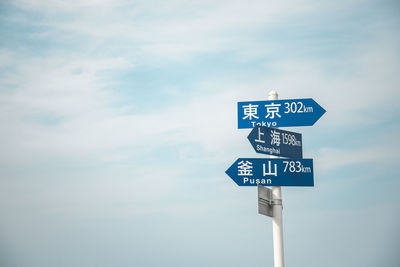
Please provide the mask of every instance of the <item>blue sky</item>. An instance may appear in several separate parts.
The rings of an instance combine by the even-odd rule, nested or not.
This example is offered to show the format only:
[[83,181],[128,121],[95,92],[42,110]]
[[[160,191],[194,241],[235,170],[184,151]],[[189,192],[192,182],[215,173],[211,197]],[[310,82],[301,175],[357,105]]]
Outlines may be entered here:
[[237,130],[236,105],[237,101],[266,100],[269,91],[276,90],[281,98],[314,98],[327,112],[313,127],[287,128],[303,134],[303,156],[314,159],[315,184],[314,188],[283,188],[284,247],[287,266],[329,267],[338,266],[397,266],[399,261],[400,233],[398,142],[400,110],[399,100],[400,39],[398,34],[400,5],[395,1],[180,1],[129,1],[117,0],[45,1],[18,0],[0,2],[0,120],[2,125],[0,138],[0,266],[57,266],[273,266],[271,219],[257,214],[256,188],[239,188],[224,172],[239,157],[264,157],[256,154],[247,139],[249,130]]

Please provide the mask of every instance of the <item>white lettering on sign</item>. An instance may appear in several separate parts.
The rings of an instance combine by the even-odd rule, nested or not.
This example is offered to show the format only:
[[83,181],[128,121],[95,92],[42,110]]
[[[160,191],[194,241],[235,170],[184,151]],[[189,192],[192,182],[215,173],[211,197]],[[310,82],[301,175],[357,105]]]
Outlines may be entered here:
[[258,126],[275,127],[276,127],[277,123],[275,122],[268,122],[263,121],[259,122],[251,122],[253,128],[254,127],[257,125]]
[[301,141],[297,140],[296,139],[295,135],[290,134],[286,133],[282,133],[283,144],[285,144],[293,146],[301,146]]
[[260,126],[258,129],[258,139],[255,139],[255,142],[264,143],[266,142],[263,140],[261,140],[261,136],[265,134],[262,132]]
[[252,171],[253,167],[251,162],[247,161],[246,162],[242,161],[238,163],[238,175],[241,176],[251,176],[253,175]]
[[273,172],[271,169],[271,161],[268,161],[268,172],[266,172],[266,167],[264,163],[263,166],[263,176],[272,175],[277,176],[277,164],[274,164],[274,166],[275,170]]
[[284,113],[308,113],[313,112],[313,107],[307,107],[301,102],[294,102],[288,103],[290,102],[285,102],[284,105],[285,105],[285,109]]
[[271,139],[271,145],[275,145],[278,146],[280,145],[280,136],[278,131],[272,130],[271,131],[271,135],[270,133]]
[[301,162],[299,161],[283,161],[283,162],[285,165],[284,172],[286,172],[288,171],[292,173],[296,172],[297,173],[311,173],[311,167],[307,167],[303,166]]
[[280,152],[280,148],[277,149],[272,147],[273,148],[267,147],[265,147],[261,145],[257,145],[256,148],[257,151],[261,151],[266,152],[270,154],[278,154],[279,156]]
[[257,109],[258,105],[254,105],[250,104],[248,105],[244,105],[243,107],[243,111],[245,116],[242,118],[243,120],[249,118],[249,120],[252,120],[253,117],[257,119],[260,117],[256,116],[257,114]]
[[272,183],[272,180],[270,179],[259,179],[247,178],[243,178],[243,184],[249,183],[250,184],[263,184],[267,185]]
[[279,112],[279,107],[282,105],[278,104],[270,103],[272,104],[266,104],[265,106],[267,109],[267,115],[264,117],[267,118],[274,119],[276,114],[280,119],[281,115],[277,112]]

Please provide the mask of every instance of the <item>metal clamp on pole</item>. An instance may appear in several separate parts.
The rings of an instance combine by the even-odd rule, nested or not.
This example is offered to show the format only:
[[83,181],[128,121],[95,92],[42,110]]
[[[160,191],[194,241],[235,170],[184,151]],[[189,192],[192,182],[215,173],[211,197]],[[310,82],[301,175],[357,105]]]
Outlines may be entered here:
[[270,201],[270,204],[273,205],[279,205],[283,206],[282,203],[282,199],[274,199]]
[[282,200],[280,199],[267,199],[259,198],[259,202],[265,205],[282,205]]

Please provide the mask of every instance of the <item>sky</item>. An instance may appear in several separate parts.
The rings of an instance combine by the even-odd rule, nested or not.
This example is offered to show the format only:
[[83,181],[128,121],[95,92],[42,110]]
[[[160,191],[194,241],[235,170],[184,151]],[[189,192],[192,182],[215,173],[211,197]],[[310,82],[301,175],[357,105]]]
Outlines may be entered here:
[[284,1],[214,1],[150,0],[146,1],[102,0],[16,0],[0,2],[0,261],[0,265],[6,267],[175,266],[273,266],[272,220],[257,213],[257,191],[255,187],[239,187],[224,173],[238,157],[266,157],[255,152],[246,138],[251,129],[237,129],[237,101],[265,101],[270,91],[277,90],[280,99],[313,98],[327,111],[313,127],[284,128],[303,134],[303,156],[314,160],[314,187],[282,187],[285,266],[327,267],[348,266],[377,267],[396,267],[400,261],[400,186],[399,177],[400,87],[400,5],[398,1],[355,0],[319,1],[314,0]]

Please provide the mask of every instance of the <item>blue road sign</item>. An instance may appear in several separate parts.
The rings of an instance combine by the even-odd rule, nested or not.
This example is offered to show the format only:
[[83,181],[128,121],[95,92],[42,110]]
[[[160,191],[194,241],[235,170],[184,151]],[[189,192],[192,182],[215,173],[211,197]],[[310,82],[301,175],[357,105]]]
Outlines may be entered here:
[[251,158],[239,158],[226,172],[227,175],[231,177],[238,186],[255,186],[259,185],[270,186],[314,186],[313,175],[313,159],[273,159]]
[[257,125],[269,127],[287,127],[308,126],[312,126],[326,111],[311,98],[305,99],[296,99],[278,100],[258,101],[238,102],[238,129],[248,128],[252,128]]
[[293,158],[302,158],[302,135],[298,133],[291,132],[278,129],[261,126],[255,126],[248,136],[249,141],[257,153]]

